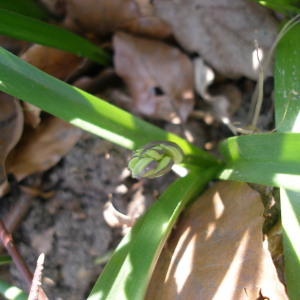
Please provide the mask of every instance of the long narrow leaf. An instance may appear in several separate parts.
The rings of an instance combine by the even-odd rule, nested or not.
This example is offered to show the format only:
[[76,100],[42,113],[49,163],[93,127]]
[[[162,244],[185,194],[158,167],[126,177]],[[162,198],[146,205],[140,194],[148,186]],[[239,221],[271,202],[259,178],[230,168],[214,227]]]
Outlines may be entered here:
[[6,10],[0,9],[0,34],[27,41],[55,48],[88,58],[98,63],[106,65],[109,60],[109,55],[100,48],[87,40],[71,32],[47,23]]
[[37,5],[35,1],[29,0],[0,0],[0,8],[3,9],[16,12],[17,13],[31,17],[41,19],[48,17],[47,13],[41,6]]
[[[300,132],[300,38],[300,25],[298,24],[286,34],[279,44],[276,50],[275,69],[275,117],[278,130],[282,132]],[[290,191],[283,188],[280,189],[281,201],[281,210],[283,230],[286,279],[288,295],[291,300],[296,300],[300,299],[299,279],[300,277],[300,244],[299,240],[300,232],[300,193]],[[300,147],[294,151],[300,151]],[[297,184],[300,186],[300,179]]]
[[242,136],[230,138],[221,143],[220,148],[226,162],[226,167],[219,176],[220,179],[242,181],[270,185],[280,187],[284,187],[291,190],[300,191],[300,134],[296,133],[274,133],[272,134],[261,134],[246,136]]
[[6,298],[4,299],[13,300],[26,300],[28,299],[28,295],[18,288],[7,283],[1,280],[0,281],[0,294],[1,294]]
[[169,187],[140,220],[136,224],[133,228],[130,233],[125,236],[99,278],[94,287],[88,299],[89,300],[113,300],[117,299],[130,300],[142,300],[144,296],[153,270],[165,242],[183,207],[198,194],[211,179],[215,176],[217,169],[212,168],[199,172],[192,172],[185,177],[179,179],[169,186]]
[[0,255],[0,265],[4,264],[8,264],[12,262],[12,260],[10,256],[8,255]]
[[94,96],[54,78],[32,66],[5,50],[0,48],[0,90],[32,104],[48,112],[77,126],[117,144],[129,149],[133,150],[146,143],[157,140],[165,140],[172,141],[180,145],[185,155],[184,163],[188,165],[207,166],[220,163],[215,157],[189,143],[185,140],[173,134],[169,133],[122,110]]

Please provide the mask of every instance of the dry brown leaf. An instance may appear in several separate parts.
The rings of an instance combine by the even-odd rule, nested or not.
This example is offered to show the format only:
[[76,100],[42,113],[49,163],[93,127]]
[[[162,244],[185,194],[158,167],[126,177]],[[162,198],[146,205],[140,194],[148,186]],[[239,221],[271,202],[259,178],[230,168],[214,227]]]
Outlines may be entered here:
[[36,129],[26,128],[28,130],[25,131],[19,144],[9,156],[6,165],[8,172],[13,173],[17,179],[19,181],[31,174],[47,170],[54,165],[71,149],[81,136],[81,130],[60,119],[53,117],[49,117],[44,120],[41,123]]
[[22,54],[21,58],[32,65],[49,74],[59,79],[63,80],[70,76],[75,70],[77,70],[83,59],[82,58],[70,53],[56,49],[34,44],[26,52]]
[[101,36],[105,36],[119,30],[125,31],[139,35],[148,36],[159,38],[164,38],[170,35],[170,29],[162,20],[150,15],[144,15],[134,0],[117,0],[113,1],[109,0],[87,0],[83,1],[79,0],[67,0],[67,19],[64,21],[67,27],[75,29],[79,26],[81,29],[86,30]]
[[[202,58],[199,57],[193,60],[195,72],[195,89],[198,93],[211,107],[212,112],[215,117],[226,124],[228,123],[229,118],[237,112],[240,106],[242,99],[242,95],[238,88],[232,84],[223,84],[215,86],[210,90],[208,88],[210,84],[214,81],[215,75],[213,71],[210,67],[205,64]],[[199,112],[193,111],[193,115],[196,116]]]
[[283,286],[278,279],[276,271],[269,252],[263,248],[262,226],[264,221],[262,216],[264,209],[259,195],[246,184],[237,182],[219,182],[205,192],[183,215],[174,233],[169,240],[160,257],[147,292],[146,300],[158,299],[171,300],[192,300],[196,299],[207,300],[242,300],[259,299],[260,294],[273,300],[279,300],[288,299]]
[[[26,52],[22,54],[21,58],[32,65],[49,74],[59,79],[65,80],[77,70],[79,66],[83,59],[73,54],[59,50],[35,44],[30,47]],[[40,114],[41,110],[31,104],[24,102],[25,122],[34,128],[39,125],[40,119]]]
[[254,44],[254,40],[258,40],[258,47],[262,50],[265,55],[270,48],[276,37],[278,26],[270,11],[263,7],[250,1],[240,0],[174,0],[170,1],[162,0],[154,0],[153,3],[155,10],[155,14],[170,25],[175,36],[184,49],[191,52],[199,53],[203,58],[207,62],[223,75],[227,77],[236,78],[241,76],[245,76],[256,80],[258,68]]
[[179,124],[181,120],[185,121],[193,108],[194,103],[193,94],[193,69],[192,64],[188,57],[177,49],[158,41],[150,40],[134,37],[125,33],[118,32],[114,37],[113,41],[115,53],[114,61],[117,74],[123,78],[129,87],[133,100],[134,105],[133,109],[146,116],[158,119],[164,119]]
[[9,153],[18,142],[21,136],[23,129],[23,112],[18,100],[15,99],[11,96],[1,92],[0,95],[0,197],[6,193],[8,189],[8,182],[7,182],[5,166],[6,159]]

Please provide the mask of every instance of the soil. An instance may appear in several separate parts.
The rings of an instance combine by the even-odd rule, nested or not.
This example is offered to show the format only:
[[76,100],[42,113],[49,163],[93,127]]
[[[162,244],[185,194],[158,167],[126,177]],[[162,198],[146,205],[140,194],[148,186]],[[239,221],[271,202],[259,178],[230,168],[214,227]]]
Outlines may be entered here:
[[[41,187],[44,191],[55,191],[55,195],[49,199],[35,198],[26,216],[13,236],[16,244],[22,256],[32,271],[35,269],[36,261],[40,253],[46,253],[43,275],[43,287],[49,299],[68,299],[72,300],[85,299],[104,266],[95,262],[99,257],[107,255],[116,247],[123,235],[122,228],[109,228],[103,217],[103,207],[108,200],[112,200],[115,207],[120,211],[135,217],[142,214],[145,210],[176,176],[172,173],[166,177],[144,182],[134,187],[136,181],[129,178],[129,172],[126,164],[131,152],[90,134],[84,132],[82,137],[75,147],[63,158],[59,164],[44,174],[41,174],[42,178]],[[9,281],[26,291],[27,289],[16,267],[12,263],[10,268],[2,267],[2,275],[5,268],[10,275]],[[8,195],[3,201],[13,201],[13,195]]]

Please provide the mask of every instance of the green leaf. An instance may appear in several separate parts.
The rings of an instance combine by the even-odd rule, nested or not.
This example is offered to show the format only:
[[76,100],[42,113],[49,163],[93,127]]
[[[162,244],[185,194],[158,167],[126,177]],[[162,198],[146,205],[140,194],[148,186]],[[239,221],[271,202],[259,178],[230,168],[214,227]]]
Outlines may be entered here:
[[164,244],[182,209],[185,205],[201,192],[207,183],[215,176],[217,169],[214,168],[203,170],[198,170],[198,172],[192,172],[185,177],[179,179],[169,186],[169,187],[145,214],[139,220],[132,229],[123,239],[103,271],[87,300],[113,300],[117,299],[130,300],[142,300],[145,294],[151,275]]
[[110,56],[105,51],[83,38],[71,32],[47,23],[9,11],[0,9],[0,34],[18,39],[51,47],[66,51],[78,55],[85,57],[104,65],[108,64]]
[[26,300],[28,299],[28,295],[18,288],[7,283],[1,280],[0,281],[0,293],[6,298],[4,299],[13,300]]
[[282,39],[279,43],[276,50],[275,71],[275,116],[276,126],[278,126],[278,131],[285,132],[300,132],[300,37],[300,24],[298,24],[289,31]]
[[225,159],[226,165],[225,169],[219,174],[219,179],[243,181],[280,187],[284,187],[296,191],[300,191],[300,133],[273,133],[271,134],[261,134],[245,136],[233,137],[226,140],[220,144],[220,150]]
[[[300,49],[300,25],[298,24],[291,29],[282,39],[276,49],[275,70],[275,118],[278,131],[285,132],[300,132]],[[288,295],[291,300],[296,300],[300,299],[299,279],[300,277],[300,245],[299,241],[300,231],[300,193],[291,191],[282,188],[280,189],[281,201],[281,211],[283,231],[284,252],[285,262],[285,272]],[[294,150],[300,152],[299,147]]]
[[185,165],[208,166],[215,164],[220,164],[219,160],[201,149],[194,146],[183,139],[173,134],[167,132],[140,119],[135,117],[131,114],[77,88],[71,86],[43,72],[32,66],[5,50],[0,48],[0,90],[32,104],[72,124],[117,144],[129,149],[134,150],[143,145],[152,141],[159,140],[165,140],[177,143],[183,151],[185,155],[183,162]]
[[13,11],[17,13],[25,15],[31,17],[41,19],[48,17],[48,13],[33,1],[31,0],[0,0],[0,8],[7,10]]
[[8,255],[0,255],[0,265],[4,264],[8,264],[12,262],[12,260],[10,256]]
[[295,14],[300,13],[300,9],[295,5],[299,4],[299,1],[297,0],[251,0],[257,2],[262,5],[281,13],[287,16],[291,16],[291,14]]

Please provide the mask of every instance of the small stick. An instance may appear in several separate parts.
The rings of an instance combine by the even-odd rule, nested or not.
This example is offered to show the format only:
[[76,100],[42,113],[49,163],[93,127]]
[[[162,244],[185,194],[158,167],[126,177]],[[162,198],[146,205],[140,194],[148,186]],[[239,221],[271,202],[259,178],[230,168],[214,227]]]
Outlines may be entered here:
[[34,274],[30,291],[29,295],[28,300],[38,300],[39,298],[39,293],[41,284],[42,276],[42,271],[44,267],[44,265],[43,267],[45,256],[43,252],[38,258],[36,268]]
[[15,246],[13,242],[12,238],[3,222],[1,218],[0,219],[0,237],[5,247],[12,258],[23,278],[28,286],[29,287],[31,286],[31,282],[33,277],[28,267],[23,260],[19,252]]
[[[0,238],[2,241],[9,254],[12,258],[17,268],[21,274],[28,287],[30,288],[32,282],[33,276],[31,272],[26,264],[22,258],[18,250],[15,246],[12,238],[1,218],[0,219]],[[47,296],[44,293],[42,289],[39,289],[39,299],[42,300],[48,300]]]
[[[262,65],[260,61],[259,62],[259,66],[260,70],[259,75],[258,82],[257,84],[251,100],[251,107],[254,107],[256,105],[255,111],[256,110],[255,114],[259,113],[260,107],[261,107],[261,103],[257,104],[255,103],[262,101],[261,97],[263,96],[259,93],[262,93],[264,77],[264,72],[267,70],[276,47],[280,41],[284,36],[287,32],[300,22],[300,13],[286,23],[277,36],[270,49]],[[252,125],[256,126],[258,116],[257,115],[253,117],[253,118]],[[249,119],[251,119],[252,117],[253,110],[252,108],[250,114]],[[256,48],[257,50],[257,45]]]
[[255,45],[258,63],[259,65],[259,77],[257,85],[257,92],[256,105],[254,114],[252,122],[252,124],[251,124],[253,128],[256,128],[258,119],[260,114],[261,107],[263,102],[263,95],[264,75],[264,69],[261,62],[259,55],[259,50],[257,41],[255,39]]

